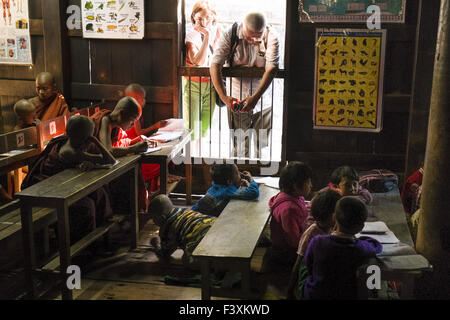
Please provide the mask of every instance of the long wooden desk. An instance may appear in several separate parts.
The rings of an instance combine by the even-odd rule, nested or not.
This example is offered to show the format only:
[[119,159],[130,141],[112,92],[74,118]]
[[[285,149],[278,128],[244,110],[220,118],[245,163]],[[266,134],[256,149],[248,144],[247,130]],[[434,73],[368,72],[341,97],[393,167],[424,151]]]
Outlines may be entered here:
[[185,159],[189,161],[184,161],[186,176],[186,200],[187,204],[192,204],[192,166],[190,156],[190,147],[192,130],[185,130],[184,134],[179,139],[165,143],[158,143],[158,146],[163,148],[161,150],[147,154],[142,155],[140,162],[143,163],[160,164],[160,194],[168,194],[176,187],[176,183],[172,184],[169,186],[167,182],[168,172],[168,163],[172,160],[174,160],[178,155],[179,157],[184,148],[185,152],[184,160]]
[[130,178],[130,191],[131,206],[130,211],[133,227],[131,247],[137,248],[139,225],[138,227],[137,188],[138,162],[141,155],[131,155],[117,159],[119,163],[111,169],[98,169],[87,172],[82,172],[77,169],[68,169],[28,188],[17,194],[21,204],[21,213],[25,266],[25,274],[29,298],[34,298],[36,289],[33,275],[36,270],[35,253],[33,236],[32,207],[39,207],[56,208],[58,223],[59,257],[59,274],[62,280],[62,299],[72,299],[72,292],[65,285],[67,278],[66,270],[71,263],[71,256],[80,250],[79,242],[83,241],[88,235],[71,247],[70,242],[69,213],[69,206],[122,175],[127,173]]
[[[381,275],[382,279],[400,281],[402,284],[402,293],[401,298],[410,299],[414,298],[414,285],[415,279],[422,274],[423,270],[409,270],[406,268],[403,270],[389,270],[383,263],[384,257],[409,256],[417,255],[414,249],[414,243],[411,237],[405,214],[400,197],[399,190],[396,188],[388,193],[372,193],[374,200],[369,206],[370,215],[368,221],[384,221],[388,227],[396,236],[400,240],[400,244],[383,244],[383,251],[376,261],[381,267]],[[431,267],[425,270],[431,270]]]
[[[238,271],[242,272],[241,290],[243,291],[243,296],[247,298],[251,297],[250,290],[250,261],[266,224],[270,216],[270,210],[268,204],[270,198],[280,192],[277,189],[261,185],[259,189],[260,193],[258,201],[231,200],[217,219],[213,225],[194,251],[192,255],[200,261],[202,268],[202,300],[209,300],[211,295],[220,296],[223,294],[220,289],[211,287],[210,272],[212,266],[219,266],[227,270]],[[227,296],[231,293],[234,297],[234,293],[229,292]]]

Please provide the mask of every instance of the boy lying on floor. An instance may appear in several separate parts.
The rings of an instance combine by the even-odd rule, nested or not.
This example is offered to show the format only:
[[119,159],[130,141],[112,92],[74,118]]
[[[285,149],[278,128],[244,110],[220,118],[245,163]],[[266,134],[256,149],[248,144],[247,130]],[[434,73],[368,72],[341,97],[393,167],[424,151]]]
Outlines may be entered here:
[[149,203],[149,213],[155,224],[160,227],[159,233],[160,243],[158,243],[156,238],[152,238],[152,245],[155,247],[157,255],[164,257],[169,257],[173,252],[179,248],[183,249],[184,253],[182,259],[184,265],[191,268],[197,267],[193,261],[192,253],[214,223],[217,218],[199,213],[186,208],[175,208],[169,198],[165,195],[158,195]]

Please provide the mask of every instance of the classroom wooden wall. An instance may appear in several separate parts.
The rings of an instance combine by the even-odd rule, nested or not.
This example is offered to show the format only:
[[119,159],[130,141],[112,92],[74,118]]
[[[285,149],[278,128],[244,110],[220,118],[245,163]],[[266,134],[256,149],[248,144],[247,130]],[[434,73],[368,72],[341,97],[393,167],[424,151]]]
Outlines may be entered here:
[[[177,10],[178,1],[174,0],[165,1],[151,0],[144,0],[145,14],[145,38],[141,40],[117,40],[95,39],[83,39],[81,30],[68,31],[71,72],[69,76],[70,100],[71,105],[80,108],[104,100],[111,109],[119,99],[123,96],[125,87],[131,83],[138,83],[144,86],[147,92],[147,106],[143,111],[146,124],[162,119],[177,117],[178,110],[172,106],[178,106],[178,82],[176,74],[177,70],[178,45]],[[80,5],[80,0],[69,0],[67,5]]]
[[70,15],[65,12],[70,5],[81,5],[81,0],[31,0],[29,4],[33,63],[32,67],[0,65],[0,97],[1,115],[0,132],[10,132],[15,124],[15,117],[11,108],[17,100],[24,97],[29,98],[35,96],[34,81],[37,74],[44,71],[52,72],[56,76],[58,89],[65,95],[70,107],[82,108],[103,101],[112,108],[117,100],[123,96],[126,85],[136,81],[147,89],[147,107],[143,111],[145,123],[178,116],[178,93],[177,60],[179,56],[177,13],[179,1],[175,0],[162,1],[154,0],[144,0],[146,28],[144,40],[109,40],[97,39],[93,40],[83,39],[81,29],[68,30],[66,24],[67,19]]
[[[288,59],[289,63],[288,73],[287,138],[287,159],[304,161],[310,164],[316,174],[314,189],[324,185],[333,169],[341,165],[349,164],[359,170],[382,168],[389,169],[402,176],[405,169],[406,152],[408,141],[411,101],[413,93],[413,77],[415,65],[416,43],[416,31],[418,20],[419,1],[408,0],[406,8],[406,20],[404,24],[382,24],[382,28],[387,30],[387,38],[383,101],[383,130],[379,133],[373,133],[313,130],[312,125],[312,111],[314,83],[315,35],[316,28],[368,28],[365,24],[298,23],[297,0],[289,0],[288,9],[288,20],[290,24],[290,38],[287,42]],[[420,76],[431,81],[432,70]],[[422,133],[426,135],[427,125],[421,127]],[[437,29],[428,31],[431,38],[433,32],[438,33]],[[427,51],[434,51],[433,45]],[[427,60],[434,59],[432,54]]]
[[[0,128],[0,132],[8,132],[12,130],[15,125],[16,121],[12,108],[15,102],[22,98],[29,98],[36,95],[34,79],[38,73],[47,70],[54,72],[57,78],[57,82],[61,86],[63,80],[61,70],[62,69],[60,56],[61,46],[58,15],[59,17],[59,6],[57,2],[56,8],[48,5],[52,1],[32,0],[29,5],[30,28],[33,66],[22,66],[0,65],[0,109],[1,115]],[[52,48],[60,58],[53,59],[54,55],[51,54]],[[43,22],[43,17],[47,18],[45,25]]]
[[[315,181],[316,186],[324,184],[332,170],[339,165],[348,164],[360,170],[375,168],[388,168],[401,175],[405,170],[407,149],[411,155],[425,148],[426,125],[434,57],[436,27],[428,22],[435,12],[429,9],[427,19],[419,23],[419,7],[437,3],[433,8],[439,7],[439,1],[407,0],[405,24],[381,24],[388,30],[387,39],[383,103],[383,129],[381,133],[364,133],[312,130],[312,109],[314,78],[314,46],[316,28],[366,28],[366,24],[298,24],[297,0],[287,0],[286,77],[285,150],[283,159],[307,161],[317,174]],[[147,88],[147,106],[144,110],[144,118],[147,125],[161,119],[178,116],[179,82],[177,67],[181,65],[182,27],[178,22],[182,0],[145,0],[146,31],[144,40],[90,40],[82,38],[81,30],[67,30],[66,21],[69,16],[66,12],[68,5],[80,5],[81,0],[32,0],[30,4],[30,22],[32,38],[33,67],[0,66],[0,108],[1,114],[0,131],[10,131],[16,122],[11,107],[19,98],[34,96],[34,79],[38,72],[49,71],[54,73],[59,87],[72,107],[82,108],[104,100],[110,108],[122,97],[125,86],[132,82],[138,82]],[[413,169],[418,159],[411,156],[408,166]],[[408,128],[415,128],[411,135],[416,138],[408,140]],[[414,69],[421,73],[414,78]],[[420,109],[414,105],[414,100],[420,105]],[[417,30],[421,30],[420,38]]]

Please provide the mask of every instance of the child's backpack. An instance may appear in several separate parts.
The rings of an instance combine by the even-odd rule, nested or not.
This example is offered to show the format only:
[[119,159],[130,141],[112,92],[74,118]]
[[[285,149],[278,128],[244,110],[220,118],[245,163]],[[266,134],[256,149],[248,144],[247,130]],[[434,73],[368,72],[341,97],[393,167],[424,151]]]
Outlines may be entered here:
[[379,193],[388,192],[392,190],[397,187],[398,189],[398,176],[391,171],[383,169],[374,169],[364,172],[360,172],[359,184],[364,188],[371,192],[375,193]]

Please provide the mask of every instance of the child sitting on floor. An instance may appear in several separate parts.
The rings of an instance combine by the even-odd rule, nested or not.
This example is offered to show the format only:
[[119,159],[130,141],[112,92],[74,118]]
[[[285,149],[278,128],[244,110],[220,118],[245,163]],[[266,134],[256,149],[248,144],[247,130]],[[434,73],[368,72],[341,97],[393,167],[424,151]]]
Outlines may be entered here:
[[193,260],[192,253],[215,221],[215,217],[205,215],[186,208],[175,208],[169,198],[165,195],[158,195],[149,203],[149,212],[150,216],[153,220],[160,228],[159,232],[160,244],[152,240],[152,244],[155,248],[158,255],[164,257],[169,257],[176,249],[180,248],[184,250],[182,260],[185,265],[192,268],[196,268],[195,264]]
[[308,274],[303,289],[303,299],[357,299],[357,269],[368,259],[373,257],[377,254],[382,252],[382,245],[375,239],[368,237],[355,238],[355,234],[359,233],[364,228],[364,223],[368,215],[368,210],[364,203],[356,197],[342,197],[337,203],[336,208],[336,218],[337,230],[330,235],[319,235],[313,238],[309,244],[304,258],[306,265]]
[[14,112],[17,118],[17,123],[15,127],[14,126],[14,131],[24,129],[32,126],[36,126],[39,122],[37,118],[35,106],[26,99],[22,99],[17,102],[14,106]]
[[259,186],[253,179],[250,173],[246,171],[240,173],[237,166],[234,164],[223,164],[213,166],[211,170],[212,180],[212,187],[208,190],[206,195],[199,200],[191,209],[207,215],[218,217],[228,203],[231,199],[254,200],[259,197]]
[[373,200],[373,197],[370,192],[366,189],[362,188],[359,184],[359,175],[357,171],[353,168],[349,166],[341,166],[336,169],[332,172],[329,185],[320,191],[328,189],[332,189],[338,192],[343,196],[356,196],[366,204],[370,204]]
[[281,170],[279,182],[280,193],[270,199],[269,204],[271,211],[270,229],[272,244],[272,258],[277,262],[291,266],[296,260],[296,251],[300,238],[307,227],[307,222],[308,212],[304,197],[308,195],[311,191],[312,185],[311,180],[312,176],[312,172],[311,168],[302,162],[293,161]]
[[301,299],[301,294],[304,282],[307,274],[306,267],[304,260],[304,256],[309,243],[316,236],[330,234],[335,224],[335,209],[337,201],[341,198],[340,194],[333,190],[326,190],[318,193],[312,201],[311,210],[311,215],[314,219],[315,222],[304,232],[298,244],[297,259],[291,273],[291,277],[289,282],[287,296],[288,299]]

